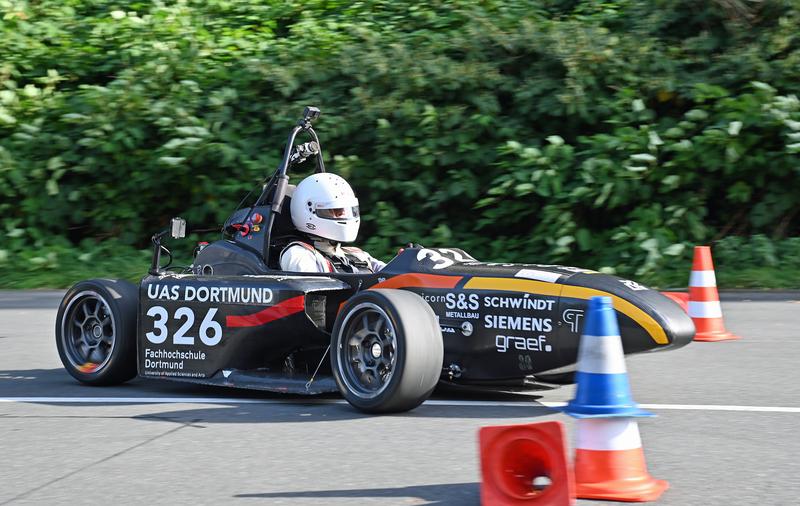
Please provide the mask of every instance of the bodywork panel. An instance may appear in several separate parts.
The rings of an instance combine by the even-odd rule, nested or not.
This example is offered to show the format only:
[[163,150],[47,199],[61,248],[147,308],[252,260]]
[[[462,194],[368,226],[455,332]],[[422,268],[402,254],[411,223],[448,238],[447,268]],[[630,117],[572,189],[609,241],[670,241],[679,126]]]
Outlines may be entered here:
[[329,295],[353,290],[349,284],[328,277],[312,276],[226,276],[205,277],[190,275],[174,276],[150,276],[143,279],[140,289],[138,344],[138,365],[140,375],[182,378],[210,378],[223,370],[245,370],[258,369],[280,360],[293,350],[299,348],[327,347],[329,339],[326,300]]
[[[342,304],[359,290],[384,288],[409,290],[421,296],[435,311],[444,341],[443,377],[456,384],[520,385],[541,374],[556,374],[574,370],[588,299],[601,294],[612,298],[626,355],[679,347],[690,342],[695,330],[690,318],[671,300],[656,291],[632,281],[584,269],[553,265],[478,262],[461,250],[412,248],[400,252],[382,271],[374,274],[284,274],[229,276],[167,275],[146,277],[141,282],[138,341],[139,372],[141,376],[180,379],[209,384],[300,393],[316,393],[335,390],[325,355],[334,321]],[[299,351],[307,354],[303,370],[291,364],[291,355]],[[221,333],[216,340],[216,325]]]
[[681,347],[691,341],[695,329],[691,320],[675,303],[656,291],[632,281],[590,270],[557,265],[478,262],[459,249],[421,249],[404,251],[380,272],[388,277],[374,286],[407,289],[419,294],[431,305],[438,317],[445,344],[445,367],[456,364],[462,381],[486,382],[546,373],[559,373],[574,370],[588,300],[594,296],[611,296],[616,311],[625,354]]

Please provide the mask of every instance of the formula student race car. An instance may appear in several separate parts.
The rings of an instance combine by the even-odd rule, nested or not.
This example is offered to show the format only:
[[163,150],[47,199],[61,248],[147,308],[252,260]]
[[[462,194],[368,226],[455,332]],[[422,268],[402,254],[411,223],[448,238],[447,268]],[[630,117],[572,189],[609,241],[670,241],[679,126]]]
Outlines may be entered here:
[[[181,272],[160,265],[162,252],[171,255],[161,241],[169,234],[175,239],[185,236],[185,221],[173,218],[171,227],[153,236],[154,252],[150,271],[137,286],[122,280],[96,279],[77,283],[66,294],[58,311],[55,333],[59,355],[67,371],[81,382],[93,385],[119,384],[136,376],[300,394],[315,394],[338,391],[355,407],[366,412],[394,412],[412,409],[424,401],[440,382],[505,389],[537,388],[543,383],[570,382],[589,297],[610,295],[617,313],[625,354],[680,348],[694,336],[693,322],[678,305],[660,293],[632,281],[579,268],[536,264],[483,263],[458,248],[406,247],[379,272],[309,274],[280,271],[278,256],[287,243],[303,238],[290,221],[289,206],[292,190],[287,171],[314,157],[317,172],[326,172],[319,140],[312,126],[320,111],[310,106],[289,135],[282,161],[256,199],[235,211],[224,225],[224,239],[196,248],[193,265]],[[311,142],[296,144],[299,133],[310,135]]]

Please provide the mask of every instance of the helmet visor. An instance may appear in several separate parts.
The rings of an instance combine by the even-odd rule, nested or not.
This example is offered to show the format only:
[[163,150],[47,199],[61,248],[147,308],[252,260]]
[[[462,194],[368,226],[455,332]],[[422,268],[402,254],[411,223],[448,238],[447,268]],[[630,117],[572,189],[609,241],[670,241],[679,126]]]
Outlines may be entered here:
[[320,209],[316,209],[315,213],[319,218],[334,220],[342,220],[355,219],[359,217],[359,206],[354,206],[352,207]]

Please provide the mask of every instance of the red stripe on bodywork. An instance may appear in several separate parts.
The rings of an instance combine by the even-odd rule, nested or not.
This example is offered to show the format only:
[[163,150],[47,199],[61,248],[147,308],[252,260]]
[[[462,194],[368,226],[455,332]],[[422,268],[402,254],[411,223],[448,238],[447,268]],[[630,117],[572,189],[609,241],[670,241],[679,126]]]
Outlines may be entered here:
[[[371,286],[369,289],[386,288],[392,288],[396,289],[405,288],[454,288],[464,278],[461,276],[450,276],[415,273],[409,273],[407,274],[401,274]],[[341,310],[344,305],[347,301],[345,301],[340,304],[337,312]]]
[[263,325],[272,321],[286,317],[304,310],[304,296],[300,295],[283,301],[275,305],[253,314],[241,316],[230,316],[226,317],[226,327],[251,327]]
[[454,288],[462,278],[462,276],[453,276],[437,275],[416,273],[400,274],[370,287],[370,289],[381,288],[408,288],[412,287],[431,288]]

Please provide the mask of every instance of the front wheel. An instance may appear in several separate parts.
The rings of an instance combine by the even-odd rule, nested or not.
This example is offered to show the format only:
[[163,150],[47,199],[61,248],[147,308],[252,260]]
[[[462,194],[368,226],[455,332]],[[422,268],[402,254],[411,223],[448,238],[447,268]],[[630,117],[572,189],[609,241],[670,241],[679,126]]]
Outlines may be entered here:
[[58,310],[55,333],[58,352],[66,371],[82,383],[94,385],[108,385],[122,383],[136,376],[136,330],[138,299],[138,290],[133,284],[122,280],[97,279],[77,283],[65,295]]
[[349,403],[360,410],[372,413],[398,412],[413,409],[430,396],[440,377],[443,360],[443,341],[436,317],[430,306],[418,295],[408,291],[387,289],[375,289],[358,293],[350,299],[340,312],[333,329],[331,345],[331,367],[339,389]]

